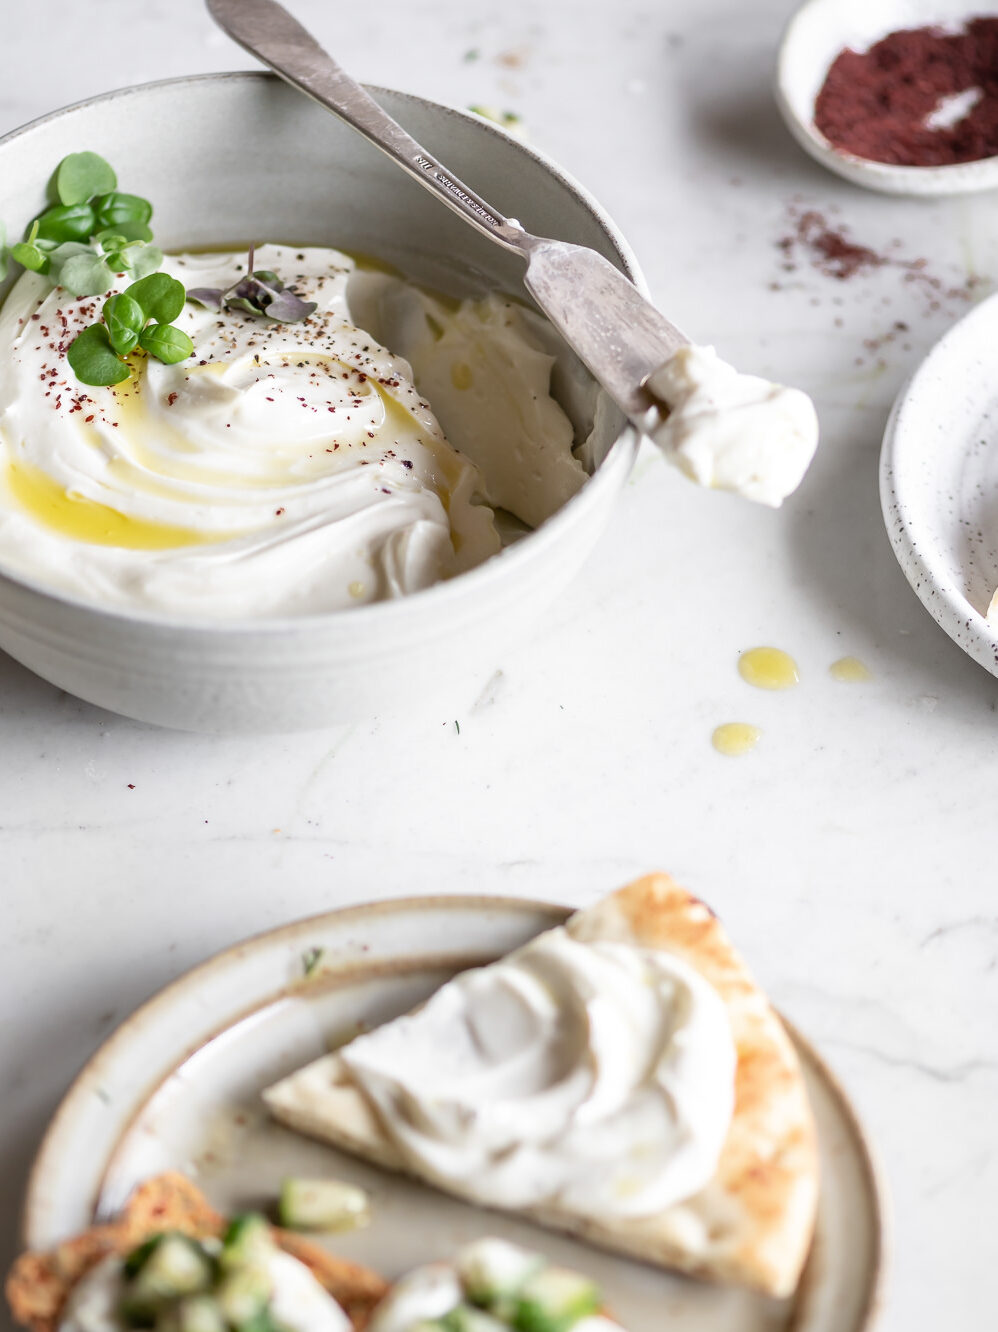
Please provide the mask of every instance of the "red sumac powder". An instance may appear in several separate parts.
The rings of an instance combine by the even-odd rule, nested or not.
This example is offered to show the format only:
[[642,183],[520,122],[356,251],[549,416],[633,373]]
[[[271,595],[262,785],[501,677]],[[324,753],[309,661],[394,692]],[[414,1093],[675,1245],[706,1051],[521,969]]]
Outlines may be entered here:
[[[978,17],[954,33],[934,26],[893,32],[861,54],[846,48],[834,60],[815,104],[815,125],[836,148],[863,158],[891,164],[923,166],[952,164],[998,155],[998,17]],[[945,100],[960,94],[976,95],[976,102],[954,123],[946,124]],[[935,112],[941,122],[933,127]]]

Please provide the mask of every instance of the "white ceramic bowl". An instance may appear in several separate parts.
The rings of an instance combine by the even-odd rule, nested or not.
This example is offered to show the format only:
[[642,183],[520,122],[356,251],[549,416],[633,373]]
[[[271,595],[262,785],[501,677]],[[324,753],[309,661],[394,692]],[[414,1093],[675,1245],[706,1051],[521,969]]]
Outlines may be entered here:
[[833,61],[846,46],[862,52],[893,31],[929,26],[956,27],[990,9],[986,4],[975,5],[963,0],[840,0],[807,0],[789,22],[780,46],[776,83],[777,102],[789,129],[800,144],[817,162],[856,184],[886,193],[917,196],[936,196],[974,192],[998,187],[998,156],[967,163],[930,167],[900,166],[870,161],[837,149],[814,125],[814,105]]
[[998,390],[994,370],[993,348],[998,340],[998,298],[998,294],[981,303],[943,336],[900,391],[886,429],[881,456],[880,481],[882,509],[893,548],[904,573],[927,610],[958,645],[992,674],[998,675],[998,626],[986,619],[989,603],[998,583]]
[[[506,643],[523,634],[572,577],[600,533],[634,460],[638,440],[621,415],[612,411],[596,445],[596,472],[575,498],[542,527],[478,569],[406,599],[302,618],[201,624],[159,615],[103,610],[25,579],[0,574],[0,647],[42,677],[82,699],[147,722],[199,731],[272,731],[301,729],[429,706],[434,699],[470,700],[496,666]],[[154,200],[157,241],[171,249],[264,239],[336,246],[385,258],[416,279],[456,290],[471,284],[518,291],[522,276],[521,261],[481,238],[340,121],[268,74],[232,73],[171,80],[110,93],[49,116],[0,139],[0,215],[15,236],[42,205],[49,168],[69,152],[91,148],[113,161],[124,187]],[[594,247],[641,285],[633,255],[611,221],[591,197],[547,159],[482,119],[403,93],[375,88],[378,100],[461,177],[532,231]]]

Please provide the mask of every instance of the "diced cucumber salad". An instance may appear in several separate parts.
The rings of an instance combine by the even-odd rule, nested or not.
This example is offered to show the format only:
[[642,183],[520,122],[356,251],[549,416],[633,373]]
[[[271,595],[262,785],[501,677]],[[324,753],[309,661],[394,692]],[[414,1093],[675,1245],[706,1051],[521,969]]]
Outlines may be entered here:
[[269,1225],[262,1216],[250,1214],[234,1218],[220,1243],[195,1239],[176,1231],[156,1235],[133,1251],[125,1260],[119,1312],[126,1326],[137,1328],[154,1328],[158,1332],[277,1332],[268,1311],[273,1291],[267,1264],[276,1247]]
[[[370,1332],[549,1332],[569,1332],[599,1313],[602,1301],[598,1287],[589,1277],[548,1263],[542,1256],[496,1238],[485,1238],[463,1247],[453,1262],[416,1270],[396,1284],[375,1311]],[[157,1235],[134,1250],[124,1261],[119,1313],[126,1327],[164,1332],[284,1332],[272,1311],[274,1292],[270,1263],[278,1245],[264,1216],[249,1214],[233,1218],[222,1240],[198,1240],[176,1231]],[[345,1185],[315,1192],[307,1181],[287,1181],[280,1205],[281,1219],[300,1228],[333,1229],[343,1225]],[[366,1197],[348,1197],[346,1212],[355,1216],[366,1207]],[[592,1328],[616,1329],[609,1321],[597,1317]]]
[[[480,1239],[460,1250],[455,1261],[458,1303],[445,1313],[408,1324],[407,1332],[536,1332],[568,1332],[599,1311],[602,1301],[600,1290],[590,1278],[570,1270],[548,1264],[543,1257],[499,1239]],[[378,1310],[371,1331],[397,1326],[394,1318],[380,1318]]]

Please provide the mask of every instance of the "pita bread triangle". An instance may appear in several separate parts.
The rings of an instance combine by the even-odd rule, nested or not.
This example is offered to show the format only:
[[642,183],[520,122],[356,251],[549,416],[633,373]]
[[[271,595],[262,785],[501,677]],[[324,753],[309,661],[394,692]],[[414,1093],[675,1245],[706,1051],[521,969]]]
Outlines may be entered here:
[[[542,1224],[583,1237],[599,1246],[700,1277],[747,1286],[778,1297],[794,1291],[811,1244],[818,1196],[818,1160],[815,1128],[796,1052],[787,1032],[710,909],[661,873],[644,877],[570,918],[565,929],[576,940],[621,942],[670,954],[695,970],[715,988],[728,1014],[737,1057],[733,1114],[713,1178],[694,1195],[653,1215],[596,1217],[550,1203],[517,1210]],[[289,1126],[384,1167],[420,1176],[391,1136],[366,1097],[351,1080],[337,1052],[317,1060],[264,1092],[271,1114]],[[474,1180],[448,1190],[475,1203]]]

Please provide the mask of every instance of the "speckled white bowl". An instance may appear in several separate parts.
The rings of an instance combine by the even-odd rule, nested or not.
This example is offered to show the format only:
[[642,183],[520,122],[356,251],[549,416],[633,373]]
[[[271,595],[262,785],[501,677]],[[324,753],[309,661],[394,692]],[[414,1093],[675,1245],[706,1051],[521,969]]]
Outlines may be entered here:
[[934,347],[898,395],[885,434],[881,456],[880,486],[884,519],[898,562],[924,606],[956,643],[987,670],[998,676],[998,626],[986,620],[987,607],[998,584],[998,393],[993,350],[998,340],[998,296],[990,297],[957,323]]
[[[509,641],[523,634],[576,572],[601,531],[632,466],[638,442],[622,416],[612,411],[597,443],[597,471],[573,500],[538,530],[480,568],[407,599],[305,618],[212,624],[102,609],[0,573],[0,647],[47,680],[90,702],[146,722],[199,731],[281,731],[471,701]],[[126,188],[154,199],[158,242],[169,248],[269,239],[338,246],[391,259],[412,276],[442,287],[473,283],[516,291],[522,278],[521,263],[471,230],[341,122],[268,74],[233,73],[172,80],[111,93],[46,117],[0,140],[0,214],[14,235],[42,205],[49,168],[68,152],[92,148],[112,160]],[[594,247],[641,284],[630,249],[597,203],[551,162],[483,119],[396,91],[373,90],[387,110],[488,199],[533,231]]]
[[801,146],[819,163],[855,184],[886,193],[916,196],[942,196],[998,188],[998,156],[967,163],[930,167],[899,166],[870,161],[838,149],[814,126],[814,105],[833,61],[846,46],[862,52],[893,31],[933,25],[954,28],[988,10],[989,6],[968,4],[968,0],[840,0],[807,0],[789,22],[780,45],[776,81],[776,99],[788,127]]

